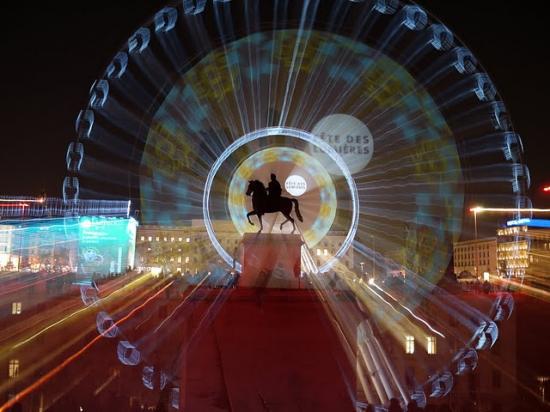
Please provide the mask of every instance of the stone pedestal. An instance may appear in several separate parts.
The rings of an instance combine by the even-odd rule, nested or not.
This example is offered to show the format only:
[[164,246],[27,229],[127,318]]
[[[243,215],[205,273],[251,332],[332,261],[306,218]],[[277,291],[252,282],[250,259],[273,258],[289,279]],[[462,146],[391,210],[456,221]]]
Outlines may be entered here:
[[243,258],[243,271],[239,282],[239,286],[247,287],[274,288],[286,288],[290,289],[299,288],[299,278],[301,270],[301,251],[302,241],[299,235],[287,234],[248,233],[244,235],[243,242],[244,249]]

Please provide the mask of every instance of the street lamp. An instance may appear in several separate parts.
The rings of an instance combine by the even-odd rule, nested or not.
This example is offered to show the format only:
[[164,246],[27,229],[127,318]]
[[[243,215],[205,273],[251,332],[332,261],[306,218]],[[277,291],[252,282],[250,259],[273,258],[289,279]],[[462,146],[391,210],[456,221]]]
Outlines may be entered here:
[[364,274],[364,262],[360,262],[361,270],[361,276],[365,275]]
[[372,239],[373,247],[373,256],[372,273],[372,278],[375,279],[375,272],[376,256],[375,243],[375,239],[374,235],[370,235]]
[[474,213],[474,221],[475,239],[477,240],[478,235],[477,232],[477,214],[482,212],[484,209],[484,208],[480,206],[476,206],[476,207],[470,209],[470,211]]

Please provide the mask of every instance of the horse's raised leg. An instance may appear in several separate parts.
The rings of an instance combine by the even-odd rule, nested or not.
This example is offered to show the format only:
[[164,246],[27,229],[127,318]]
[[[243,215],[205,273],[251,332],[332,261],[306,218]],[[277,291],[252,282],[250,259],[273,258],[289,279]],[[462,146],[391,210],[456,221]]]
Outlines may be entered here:
[[255,224],[251,221],[250,216],[257,214],[257,212],[253,210],[254,211],[252,211],[247,214],[247,218],[250,224],[253,225]]

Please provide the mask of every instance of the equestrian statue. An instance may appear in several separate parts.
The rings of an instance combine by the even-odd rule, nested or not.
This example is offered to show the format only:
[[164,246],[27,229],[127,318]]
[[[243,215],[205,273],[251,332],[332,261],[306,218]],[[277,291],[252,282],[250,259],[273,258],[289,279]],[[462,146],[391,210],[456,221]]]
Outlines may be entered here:
[[300,212],[298,200],[293,198],[281,197],[282,189],[280,184],[277,180],[275,174],[271,174],[271,180],[268,185],[267,190],[261,181],[257,180],[250,180],[246,194],[248,196],[252,196],[252,202],[253,210],[247,214],[247,218],[250,224],[254,225],[250,218],[253,215],[257,215],[260,223],[260,233],[263,229],[262,216],[266,213],[274,213],[281,212],[287,219],[280,224],[280,230],[289,221],[293,224],[293,229],[291,233],[295,232],[296,228],[294,220],[291,216],[292,208],[294,203],[296,216],[300,222],[303,222],[303,218]]

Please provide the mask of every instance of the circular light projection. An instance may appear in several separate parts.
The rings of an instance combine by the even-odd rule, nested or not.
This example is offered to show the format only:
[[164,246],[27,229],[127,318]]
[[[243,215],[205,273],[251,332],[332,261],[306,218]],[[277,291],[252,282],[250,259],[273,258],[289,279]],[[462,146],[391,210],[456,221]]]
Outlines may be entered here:
[[322,273],[327,271],[344,255],[351,245],[357,231],[359,214],[359,198],[355,182],[342,159],[330,145],[310,133],[303,131],[290,128],[278,127],[272,127],[259,130],[248,134],[234,141],[221,155],[214,163],[208,174],[204,188],[203,195],[203,214],[205,226],[210,240],[217,253],[221,256],[228,265],[233,265],[240,271],[242,267],[223,247],[216,236],[212,223],[210,209],[211,193],[212,185],[218,171],[224,162],[237,150],[243,146],[260,139],[272,136],[285,136],[297,139],[316,146],[325,152],[340,169],[348,187],[351,198],[352,209],[351,224],[346,236],[340,247],[333,257],[321,265],[317,270]]
[[[316,31],[279,30],[270,35],[254,33],[212,51],[177,79],[154,112],[141,159],[139,180],[142,217],[146,221],[167,225],[182,219],[200,219],[202,189],[210,168],[235,141],[236,137],[278,125],[304,131],[316,136],[343,159],[358,187],[362,221],[356,239],[360,245],[369,245],[372,234],[378,238],[377,249],[397,268],[404,266],[432,281],[438,280],[448,266],[453,242],[457,240],[462,226],[464,194],[463,178],[459,152],[450,127],[434,99],[421,84],[400,64],[366,44],[331,33]],[[224,176],[231,175],[242,160],[253,153],[275,145],[293,147],[314,156],[331,175],[337,192],[348,191],[340,169],[322,149],[304,141],[301,146],[291,146],[294,139],[283,136],[281,141],[262,139],[233,154],[224,168]],[[231,220],[223,208],[226,203],[227,179],[216,179],[214,201],[216,220]],[[350,201],[340,201],[336,221],[345,220],[344,231],[349,224],[353,210]],[[295,43],[303,47],[299,68],[292,69]],[[357,255],[365,254],[364,260],[372,253],[360,246]]]
[[[365,169],[373,156],[374,146],[373,137],[368,127],[360,120],[353,116],[345,114],[332,114],[321,119],[313,128],[312,133],[330,144],[344,160],[352,174],[357,173]],[[310,151],[327,169],[332,174],[339,174],[339,171],[331,161],[327,155],[318,151],[316,147],[311,147]]]
[[[285,179],[283,196],[287,197],[300,196],[299,200],[304,222],[299,224],[300,231],[307,246],[311,249],[322,240],[331,229],[337,210],[337,200],[335,186],[330,176],[318,160],[304,152],[296,149],[285,147],[272,147],[257,152],[247,158],[239,165],[232,178],[229,186],[228,205],[232,222],[240,234],[257,231],[257,227],[249,224],[245,214],[252,209],[250,198],[244,196],[250,179],[255,179],[267,182],[270,178],[271,173],[275,173],[279,179]],[[264,216],[266,232],[275,233],[281,232],[279,225],[285,218],[280,214],[268,215]]]
[[306,180],[302,176],[298,175],[291,175],[285,180],[285,184],[284,186],[286,191],[291,195],[297,197],[302,196],[308,189]]
[[[422,341],[427,335],[456,336],[480,349],[490,348],[498,335],[496,325],[465,304],[432,296],[432,289],[449,266],[453,242],[474,229],[467,216],[472,201],[508,208],[528,203],[529,171],[523,164],[522,141],[513,130],[505,108],[492,82],[471,52],[445,27],[418,6],[398,1],[298,0],[200,1],[180,1],[162,10],[145,26],[137,29],[91,89],[89,103],[76,121],[76,139],[65,158],[68,171],[63,188],[65,199],[131,196],[140,206],[142,223],[173,226],[204,219],[211,245],[205,255],[220,253],[229,265],[234,259],[221,247],[211,221],[225,220],[236,231],[219,237],[228,245],[238,233],[227,201],[233,175],[253,156],[276,147],[295,150],[316,159],[335,187],[336,214],[314,230],[313,242],[327,227],[347,233],[342,253],[353,242],[353,258],[343,257],[331,273],[309,276],[329,308],[345,347],[359,336],[356,322],[374,322],[381,335],[365,325],[364,339],[356,341],[360,353],[350,356],[350,370],[365,374],[350,377],[353,386],[361,382],[363,392],[351,397],[382,405],[398,394],[402,401],[447,395],[454,382],[447,366],[455,359],[439,340],[438,371],[430,366],[415,374],[425,381],[402,382],[407,372],[398,364],[371,372],[368,359],[390,359],[384,352],[391,340],[400,347],[404,335]],[[128,365],[139,361],[148,354],[124,338],[119,348],[120,361]],[[331,298],[337,289],[355,294],[367,313],[358,313],[355,306]],[[299,200],[306,202],[312,187],[305,172],[289,170],[278,176],[282,183],[291,175],[303,176],[308,188]],[[83,287],[81,294],[86,305],[98,301],[93,292]],[[324,245],[316,247],[316,261],[332,254]],[[495,321],[505,318],[509,306],[496,307]],[[247,206],[241,188],[233,191],[238,204]],[[452,369],[457,374],[475,369],[467,363]],[[302,182],[292,177],[289,192],[302,187]],[[368,271],[374,275],[367,283],[359,276]],[[156,335],[154,341],[162,351],[166,347]],[[458,328],[448,324],[450,316],[460,324]],[[330,269],[331,260],[321,267],[321,271]],[[99,328],[110,321],[100,319]]]

